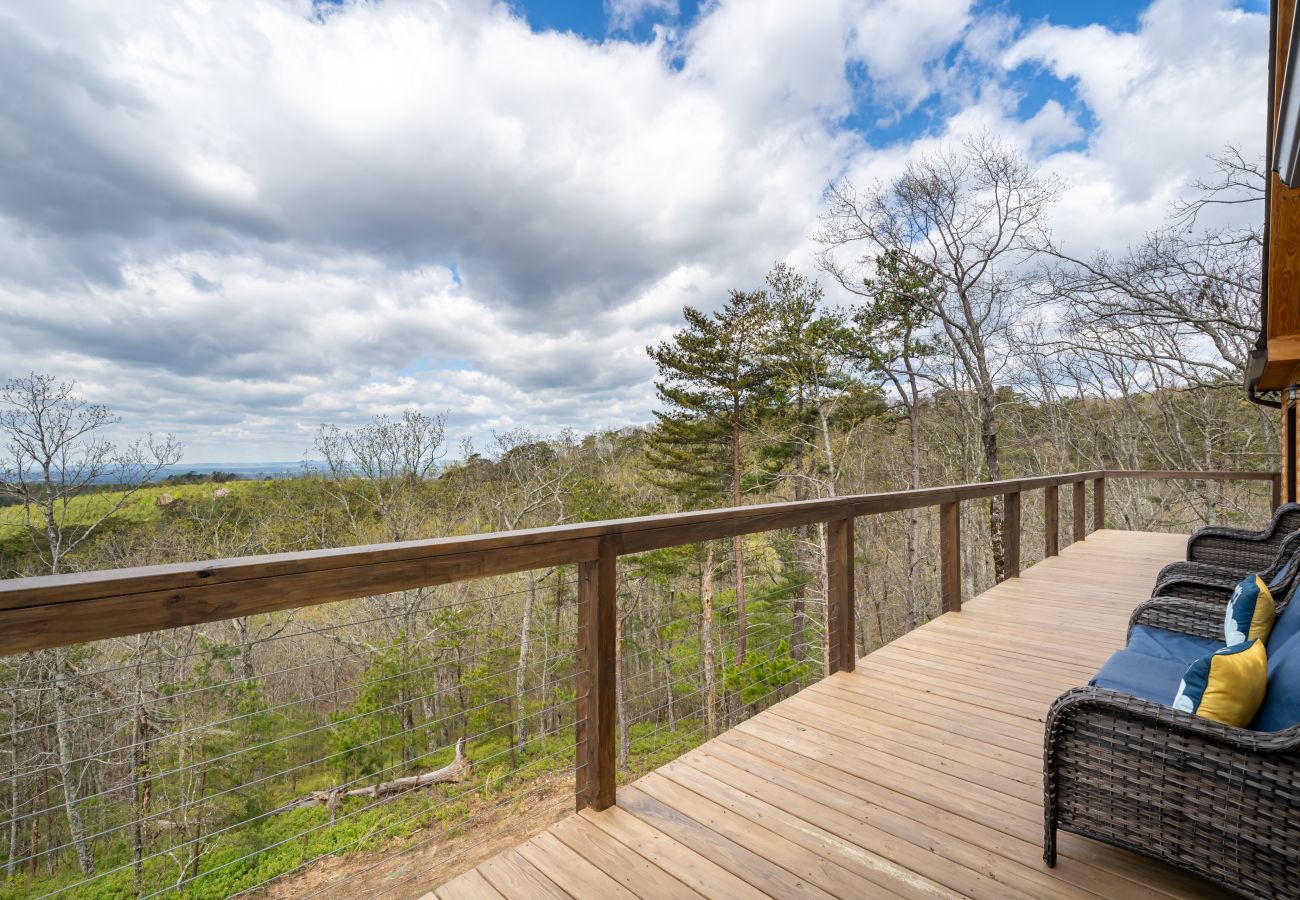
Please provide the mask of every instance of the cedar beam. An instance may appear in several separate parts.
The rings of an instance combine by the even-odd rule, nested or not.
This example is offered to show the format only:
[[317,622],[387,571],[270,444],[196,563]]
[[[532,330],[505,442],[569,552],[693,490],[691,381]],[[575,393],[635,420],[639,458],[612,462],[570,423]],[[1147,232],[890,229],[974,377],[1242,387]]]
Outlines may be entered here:
[[945,613],[950,612],[960,612],[962,600],[960,563],[961,555],[960,514],[960,504],[956,502],[940,504],[940,557],[941,611]]
[[1098,476],[1093,483],[1093,531],[1105,529],[1106,511],[1106,479]]
[[1004,495],[1004,573],[1006,578],[1014,578],[1019,576],[1021,569],[1020,551],[1021,547],[1021,492],[1012,492]]
[[853,671],[855,667],[856,645],[854,590],[854,521],[851,517],[830,521],[828,528],[827,574],[828,578],[828,618],[832,650],[829,671]]
[[615,639],[616,629],[617,551],[614,538],[601,538],[598,559],[581,563],[579,568],[577,608],[578,620],[575,787],[577,809],[591,808],[599,812],[615,803]]
[[1072,491],[1073,542],[1078,542],[1086,539],[1086,513],[1085,482],[1078,481],[1073,484]]
[[1044,489],[1044,499],[1045,557],[1052,557],[1058,555],[1059,551],[1059,488],[1055,485],[1050,485]]

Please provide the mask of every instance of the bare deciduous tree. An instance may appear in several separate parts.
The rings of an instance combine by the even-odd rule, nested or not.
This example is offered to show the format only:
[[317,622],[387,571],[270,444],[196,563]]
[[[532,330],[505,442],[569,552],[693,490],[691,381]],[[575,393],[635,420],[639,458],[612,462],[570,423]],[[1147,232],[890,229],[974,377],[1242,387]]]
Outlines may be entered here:
[[[1002,477],[998,439],[997,388],[1010,361],[1012,333],[1025,300],[1028,260],[1051,245],[1045,217],[1061,188],[1057,180],[1040,174],[1022,155],[990,135],[980,135],[952,148],[913,158],[897,178],[861,191],[847,180],[831,187],[817,240],[823,245],[819,264],[849,292],[866,293],[863,274],[873,272],[876,258],[892,253],[911,269],[932,276],[931,289],[921,296],[943,334],[975,403],[972,416],[979,426],[983,476],[990,481]],[[1000,497],[990,502],[989,520],[996,579],[1003,578],[1003,513]]]
[[[5,465],[0,471],[0,492],[20,501],[27,530],[48,573],[66,572],[68,556],[79,548],[127,503],[135,492],[181,458],[181,447],[169,436],[156,441],[153,436],[120,449],[103,434],[121,420],[101,404],[93,404],[74,394],[75,383],[41,373],[10,379],[0,389],[0,436],[4,441]],[[78,803],[78,773],[69,722],[70,651],[66,647],[40,653],[42,677],[51,684],[58,767],[70,837],[83,873],[92,875],[96,869]],[[68,517],[71,502],[94,486],[107,483],[122,487],[101,513],[75,522]]]

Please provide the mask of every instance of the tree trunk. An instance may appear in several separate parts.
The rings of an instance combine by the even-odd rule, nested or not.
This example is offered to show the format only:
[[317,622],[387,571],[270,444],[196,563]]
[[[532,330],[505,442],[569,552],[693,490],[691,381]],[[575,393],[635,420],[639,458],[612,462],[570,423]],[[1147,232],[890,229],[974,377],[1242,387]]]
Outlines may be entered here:
[[96,867],[78,805],[76,776],[73,767],[74,754],[69,724],[70,717],[67,698],[68,652],[66,648],[60,648],[51,652],[54,683],[54,711],[58,758],[58,770],[63,784],[64,804],[70,835],[82,873],[88,876],[96,874]]
[[9,695],[11,706],[10,733],[9,741],[10,759],[9,791],[10,809],[8,836],[8,852],[6,862],[6,877],[12,879],[15,872],[16,860],[20,854],[18,847],[19,836],[18,831],[19,801],[18,720],[18,691],[10,691]]
[[516,735],[518,751],[522,753],[527,745],[525,692],[530,641],[531,620],[536,599],[536,573],[529,570],[528,577],[528,586],[520,629],[519,656],[515,688],[518,723]]
[[133,796],[135,804],[135,820],[132,825],[133,851],[133,876],[136,895],[141,897],[144,892],[143,861],[145,845],[145,823],[150,804],[150,728],[144,707],[143,646],[137,645],[137,662],[135,668],[135,707],[132,737]]
[[[743,661],[747,647],[747,625],[745,593],[744,557],[743,538],[739,535],[732,537],[732,543],[735,571],[737,624],[737,661]],[[742,504],[739,407],[739,400],[735,403],[731,445],[732,455],[732,505],[738,507]]]
[[615,681],[616,717],[618,733],[617,763],[620,770],[627,770],[630,738],[626,702],[626,689],[623,647],[624,617],[615,614]]
[[705,542],[705,557],[701,573],[701,593],[702,615],[701,640],[703,647],[703,660],[705,696],[705,714],[708,738],[713,738],[718,734],[717,704],[716,665],[713,634],[713,580],[714,552],[712,542]]
[[[993,388],[990,386],[980,390],[981,440],[986,481],[1001,481],[1001,473]],[[995,583],[1003,581],[1006,575],[1004,540],[1004,523],[1005,513],[1001,495],[996,495],[989,500],[989,530],[994,571],[993,575]]]
[[[907,569],[905,575],[905,628],[909,632],[918,626],[920,618],[918,607],[918,594],[916,578],[920,562],[920,515],[917,509],[907,511],[908,523],[906,538],[906,549]],[[909,470],[908,489],[920,488],[921,468],[921,456],[919,430],[919,406],[914,380],[911,385],[913,395],[907,405],[908,409]]]
[[462,737],[457,742],[453,762],[439,769],[399,778],[367,787],[357,788],[345,791],[339,788],[313,792],[273,811],[278,814],[307,806],[325,806],[336,810],[339,799],[350,797],[366,797],[374,799],[381,797],[404,793],[438,784],[458,783],[472,776],[473,766],[465,751],[466,740]]

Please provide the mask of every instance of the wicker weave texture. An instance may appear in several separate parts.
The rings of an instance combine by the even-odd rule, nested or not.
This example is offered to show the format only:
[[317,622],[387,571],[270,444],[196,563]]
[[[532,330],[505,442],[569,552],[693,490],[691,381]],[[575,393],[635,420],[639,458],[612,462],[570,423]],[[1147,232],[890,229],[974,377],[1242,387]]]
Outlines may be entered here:
[[1296,813],[1300,795],[1300,727],[1266,735],[1226,726],[1116,692],[1088,686],[1067,692],[1054,703],[1047,718],[1045,745],[1045,861],[1055,864],[1056,829],[1063,829],[1142,853],[1206,877],[1235,892],[1262,898],[1300,898],[1300,817]]
[[1288,537],[1300,529],[1300,504],[1290,503],[1279,507],[1268,526],[1259,532],[1224,526],[1208,526],[1197,531],[1189,539],[1187,547],[1187,560],[1208,563],[1236,571],[1261,571],[1269,566]]
[[[1235,892],[1259,898],[1300,898],[1300,725],[1272,734],[1231,727],[1124,694],[1096,687],[1082,687],[1064,693],[1049,710],[1045,732],[1044,767],[1045,861],[1054,866],[1058,828],[1138,852],[1207,878]],[[1135,608],[1128,629],[1141,624],[1222,641],[1224,612],[1234,584],[1252,569],[1234,571],[1196,561],[1164,568],[1154,597]],[[1275,575],[1300,549],[1280,514],[1270,532],[1282,534],[1270,560],[1260,567]],[[1300,584],[1293,568],[1280,609],[1292,600]],[[1214,540],[1227,543],[1225,535],[1215,533]]]

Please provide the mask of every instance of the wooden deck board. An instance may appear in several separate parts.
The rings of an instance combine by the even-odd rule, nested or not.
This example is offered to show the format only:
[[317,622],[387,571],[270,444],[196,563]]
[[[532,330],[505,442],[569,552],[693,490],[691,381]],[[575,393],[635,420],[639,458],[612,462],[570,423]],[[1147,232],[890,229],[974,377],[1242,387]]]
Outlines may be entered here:
[[1223,896],[1215,886],[1146,858],[1062,832],[1059,867],[1050,870],[1041,862],[1041,732],[1048,705],[1060,692],[1084,682],[1123,641],[1129,614],[1150,588],[1160,565],[1183,556],[1184,536],[1102,530],[991,590],[859,661],[856,671],[824,679],[619,791],[618,807],[599,813],[585,811],[437,889],[439,899],[525,895],[539,889],[578,896],[641,896],[977,897],[1168,898]]

